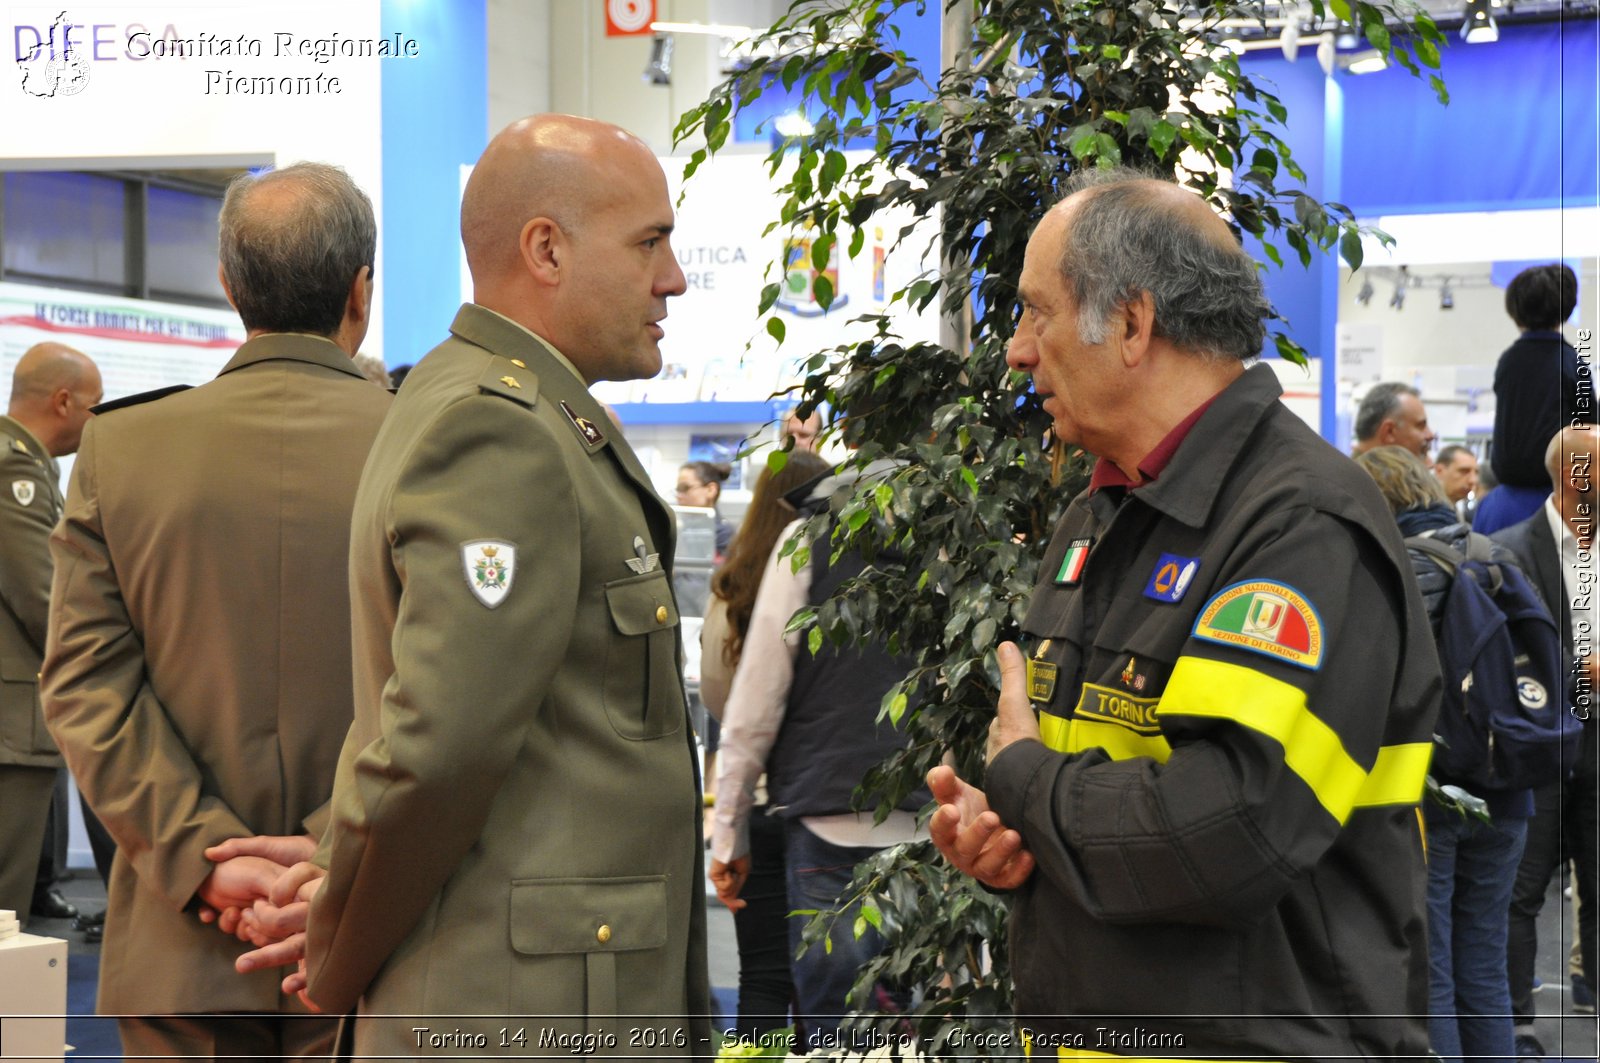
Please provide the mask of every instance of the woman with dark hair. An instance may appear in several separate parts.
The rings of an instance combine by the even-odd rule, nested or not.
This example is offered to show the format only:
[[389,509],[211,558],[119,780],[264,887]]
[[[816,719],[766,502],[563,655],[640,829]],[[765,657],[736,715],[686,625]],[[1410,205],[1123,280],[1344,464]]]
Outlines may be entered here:
[[[720,721],[762,578],[780,534],[797,516],[783,496],[830,471],[830,464],[813,454],[795,450],[781,471],[762,470],[740,530],[712,581],[712,592],[701,634],[702,643],[700,696],[710,714]],[[764,799],[749,820],[754,869],[739,899],[728,905],[734,912],[740,971],[737,1033],[748,1039],[785,1027],[792,994],[786,921],[787,912],[783,821],[766,815]]]
[[704,461],[692,461],[681,465],[675,491],[677,505],[710,508],[715,514],[716,560],[720,562],[726,558],[735,529],[732,523],[723,518],[718,508],[722,484],[730,477],[732,469],[729,464]]

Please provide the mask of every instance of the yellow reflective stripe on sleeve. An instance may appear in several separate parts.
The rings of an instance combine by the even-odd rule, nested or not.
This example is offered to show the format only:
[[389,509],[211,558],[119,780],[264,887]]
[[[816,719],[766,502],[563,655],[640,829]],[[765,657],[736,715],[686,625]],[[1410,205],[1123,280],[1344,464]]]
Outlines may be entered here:
[[1427,772],[1431,761],[1432,742],[1422,742],[1380,747],[1374,766],[1356,803],[1356,807],[1366,807],[1417,803],[1421,799]]
[[1427,762],[1411,745],[1382,748],[1370,777],[1346,751],[1339,736],[1308,708],[1303,690],[1245,666],[1186,656],[1179,659],[1157,709],[1158,716],[1196,716],[1229,720],[1272,738],[1283,747],[1285,764],[1306,783],[1320,803],[1342,825],[1355,807],[1413,801],[1419,796]]
[[1147,756],[1163,764],[1170,757],[1171,747],[1160,734],[1145,735],[1114,723],[1084,718],[1067,718],[1040,712],[1041,739],[1047,748],[1063,753],[1074,753],[1093,748],[1103,749],[1114,761]]

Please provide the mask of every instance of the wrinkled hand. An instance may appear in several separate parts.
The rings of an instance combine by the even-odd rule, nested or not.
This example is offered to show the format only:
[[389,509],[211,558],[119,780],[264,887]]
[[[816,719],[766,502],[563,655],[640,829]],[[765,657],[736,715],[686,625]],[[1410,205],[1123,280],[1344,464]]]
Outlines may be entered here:
[[1041,735],[1038,720],[1028,699],[1025,660],[1019,648],[1009,640],[998,647],[997,656],[1001,674],[1001,689],[995,718],[990,724],[985,760],[986,765],[991,763],[1002,750],[1017,741],[1027,740],[1040,741]]
[[747,902],[739,896],[750,872],[750,856],[744,855],[725,863],[714,859],[710,867],[709,876],[716,890],[718,899],[732,911],[738,911],[746,906]]
[[296,995],[306,1007],[315,1012],[323,1010],[307,995],[306,928],[311,902],[321,887],[326,873],[325,869],[309,862],[302,862],[284,872],[273,885],[268,897],[260,900],[244,916],[259,947],[238,957],[235,962],[236,969],[242,973],[294,964],[297,969],[282,980],[281,988],[284,995]]
[[259,947],[236,957],[235,967],[241,973],[293,964],[303,958],[305,949],[305,933],[311,900],[320,888],[326,871],[311,862],[302,862],[285,871],[274,881],[267,896],[259,899],[241,917],[241,922],[248,930],[251,942]]
[[951,767],[941,765],[931,770],[926,778],[938,806],[929,823],[930,835],[936,846],[957,869],[995,889],[1007,890],[1019,887],[1033,873],[1035,862],[1018,832],[1005,827],[998,815],[990,809],[984,792],[960,779]]
[[[271,861],[278,866],[276,873],[280,875],[292,865],[309,860],[315,851],[316,843],[309,835],[283,836],[259,835],[229,839],[204,851],[206,858],[219,864],[240,856],[258,857]],[[219,909],[208,903],[201,905],[199,916],[202,923],[215,923],[221,931],[241,941],[259,946],[276,938],[262,940],[257,937],[244,917],[251,905],[230,906]]]
[[203,905],[200,915],[203,922],[217,921],[226,933],[234,933],[238,912],[253,905],[257,898],[266,897],[272,885],[285,869],[274,861],[258,856],[235,856],[217,863],[195,892]]

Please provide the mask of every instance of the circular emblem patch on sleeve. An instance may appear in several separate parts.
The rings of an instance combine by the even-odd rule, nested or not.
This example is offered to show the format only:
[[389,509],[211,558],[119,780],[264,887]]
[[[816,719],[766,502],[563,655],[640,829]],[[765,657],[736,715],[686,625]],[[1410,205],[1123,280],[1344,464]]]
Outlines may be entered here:
[[1318,614],[1302,594],[1285,584],[1272,581],[1244,581],[1225,588],[1208,601],[1198,617],[1193,632],[1194,637],[1275,657],[1312,670],[1319,668],[1325,646]]
[[511,543],[495,540],[475,540],[461,545],[465,576],[470,590],[483,605],[491,609],[497,607],[508,594],[514,577],[516,549]]

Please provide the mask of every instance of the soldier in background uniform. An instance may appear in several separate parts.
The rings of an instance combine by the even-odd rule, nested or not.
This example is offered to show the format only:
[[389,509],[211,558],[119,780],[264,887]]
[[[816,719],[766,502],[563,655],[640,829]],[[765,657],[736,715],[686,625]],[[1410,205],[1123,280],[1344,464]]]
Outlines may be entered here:
[[546,115],[516,122],[490,142],[463,195],[462,230],[476,301],[460,309],[447,340],[419,362],[400,391],[360,485],[352,536],[356,718],[341,758],[331,824],[316,860],[275,889],[279,903],[321,886],[310,906],[307,994],[326,1010],[356,1008],[355,1054],[415,1057],[485,1044],[498,1054],[547,1055],[568,1050],[651,1057],[710,1056],[699,785],[678,662],[681,638],[672,587],[673,520],[634,454],[587,389],[594,381],[644,378],[659,372],[666,300],[686,287],[667,237],[675,222],[663,172],[647,146],[621,129],[588,119]]
[[220,215],[221,280],[247,331],[247,339],[212,382],[107,404],[85,432],[61,524],[50,541],[56,568],[42,691],[46,720],[87,797],[117,841],[97,1001],[101,1013],[116,1014],[127,1055],[283,1057],[327,1053],[335,1027],[328,1018],[289,1016],[276,977],[234,973],[240,942],[200,924],[197,911],[228,912],[248,904],[283,872],[279,862],[256,855],[212,862],[206,850],[232,838],[265,836],[284,865],[308,855],[325,816],[337,755],[351,717],[347,566],[350,514],[360,471],[391,398],[362,377],[352,361],[369,325],[376,230],[370,202],[341,169],[304,163],[231,184]]
[[36,683],[45,643],[51,579],[49,536],[63,509],[56,458],[76,453],[91,408],[101,401],[102,385],[99,370],[88,356],[59,343],[45,342],[30,347],[15,365],[7,415],[0,417],[0,909],[13,910],[26,923],[56,775],[62,762],[40,713]]

